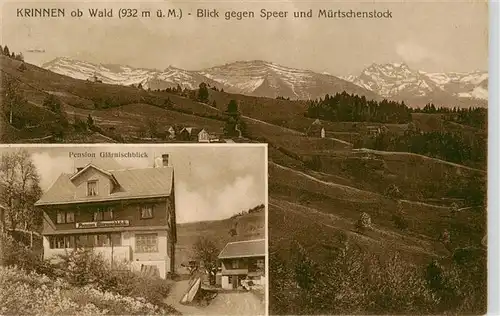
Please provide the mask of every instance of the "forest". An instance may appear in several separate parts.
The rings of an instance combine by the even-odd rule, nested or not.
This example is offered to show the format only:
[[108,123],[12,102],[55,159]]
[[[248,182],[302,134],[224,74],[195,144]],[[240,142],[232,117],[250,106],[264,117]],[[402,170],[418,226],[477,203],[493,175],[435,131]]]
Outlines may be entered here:
[[364,96],[360,96],[344,92],[331,96],[327,94],[323,99],[321,98],[317,100],[310,101],[306,114],[307,117],[316,118],[331,121],[373,122],[388,123],[396,123],[400,124],[410,122],[412,110],[403,102],[390,101],[386,100],[379,101],[367,100]]

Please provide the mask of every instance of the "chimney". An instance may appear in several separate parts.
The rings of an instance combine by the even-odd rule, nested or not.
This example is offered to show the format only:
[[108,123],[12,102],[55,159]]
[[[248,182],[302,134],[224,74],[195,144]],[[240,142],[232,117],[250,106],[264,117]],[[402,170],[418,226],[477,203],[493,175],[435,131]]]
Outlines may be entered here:
[[84,167],[77,167],[76,170],[77,173],[81,171],[83,168]]
[[162,154],[162,163],[163,167],[168,167],[169,165],[169,154]]

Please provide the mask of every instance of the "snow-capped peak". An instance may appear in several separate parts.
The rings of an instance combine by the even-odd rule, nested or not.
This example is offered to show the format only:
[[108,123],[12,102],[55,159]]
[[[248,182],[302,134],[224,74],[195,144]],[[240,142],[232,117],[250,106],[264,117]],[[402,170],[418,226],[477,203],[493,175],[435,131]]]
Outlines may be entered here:
[[465,98],[487,99],[487,87],[488,73],[483,71],[478,71],[467,73],[449,72],[451,73],[430,73],[418,70],[414,70],[404,63],[390,63],[386,64],[373,64],[363,70],[359,76],[347,76],[343,78],[360,86],[373,91],[384,97],[391,98],[395,97],[402,98],[416,96],[421,97],[433,95],[437,93],[444,94],[449,94],[456,97]]

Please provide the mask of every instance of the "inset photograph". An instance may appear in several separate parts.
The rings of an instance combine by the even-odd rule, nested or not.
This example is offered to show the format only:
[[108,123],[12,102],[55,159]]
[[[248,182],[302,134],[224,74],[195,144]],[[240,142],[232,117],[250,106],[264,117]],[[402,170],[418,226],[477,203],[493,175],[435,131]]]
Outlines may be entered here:
[[262,144],[220,145],[108,145],[62,145],[4,146],[0,148],[1,272],[7,283],[0,295],[7,308],[2,313],[18,315],[37,310],[42,313],[87,314],[119,314],[248,315],[266,315],[267,309],[267,146]]

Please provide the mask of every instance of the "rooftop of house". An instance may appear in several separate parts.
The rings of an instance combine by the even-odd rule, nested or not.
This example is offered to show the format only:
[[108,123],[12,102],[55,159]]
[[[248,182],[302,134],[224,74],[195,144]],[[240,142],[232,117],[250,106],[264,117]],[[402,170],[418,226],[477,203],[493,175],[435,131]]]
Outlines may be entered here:
[[[93,202],[134,199],[142,198],[166,197],[171,195],[173,184],[173,168],[169,166],[165,167],[133,169],[111,170],[105,170],[93,164],[88,164],[86,167],[73,174],[69,174],[65,173],[61,174],[51,187],[43,194],[42,198],[34,204],[38,206]],[[78,197],[76,193],[77,187],[74,180],[81,176],[89,169],[94,169],[105,175],[115,184],[113,189],[109,194],[93,196]]]
[[181,132],[186,131],[191,135],[196,135],[200,133],[202,131],[204,131],[204,128],[192,127],[186,127],[182,129]]
[[242,241],[233,242],[229,242],[224,248],[221,252],[218,257],[220,259],[243,258],[254,257],[261,257],[266,255],[266,246],[265,239],[258,239],[254,240]]

